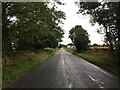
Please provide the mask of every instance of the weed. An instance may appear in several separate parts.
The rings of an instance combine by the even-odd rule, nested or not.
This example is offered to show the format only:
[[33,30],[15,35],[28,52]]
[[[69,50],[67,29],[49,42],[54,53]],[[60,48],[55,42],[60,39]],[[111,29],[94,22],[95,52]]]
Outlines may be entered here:
[[[55,50],[44,50],[40,51],[36,51],[32,52],[34,51],[17,52],[13,54],[10,55],[10,58],[8,55],[4,56],[3,61],[4,59],[3,63],[2,78],[3,84],[2,82],[3,87],[5,87],[13,83],[19,79],[29,71],[37,66],[48,59],[50,56],[54,54]],[[5,60],[6,59],[8,60]]]
[[109,71],[119,76],[120,78],[120,68],[119,70],[120,66],[119,67],[116,61],[115,62],[113,55],[110,55],[112,54],[108,51],[110,50],[101,50],[103,49],[100,50],[96,49],[88,50],[84,52],[80,53],[77,53],[75,50],[71,49],[65,49],[68,51],[86,60],[96,65]]

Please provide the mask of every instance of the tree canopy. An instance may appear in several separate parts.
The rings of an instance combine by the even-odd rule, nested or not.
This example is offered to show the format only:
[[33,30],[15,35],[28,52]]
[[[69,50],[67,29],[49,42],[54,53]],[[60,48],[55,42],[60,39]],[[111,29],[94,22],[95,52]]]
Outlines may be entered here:
[[80,52],[87,49],[88,47],[88,43],[90,43],[90,42],[87,31],[82,28],[82,27],[77,25],[77,26],[74,27],[70,30],[69,35],[70,33],[69,38],[71,39],[75,46],[78,52]]
[[7,2],[3,2],[2,5],[2,32],[3,36],[2,41],[3,52],[10,51],[13,49],[22,50],[28,50],[39,49],[47,47],[57,47],[59,42],[61,41],[62,36],[64,33],[62,29],[59,25],[61,22],[62,24],[62,19],[65,19],[65,15],[62,11],[58,11],[55,9],[55,5],[54,5],[50,8],[48,8],[47,4],[49,3],[43,2]]
[[103,25],[104,29],[101,29],[97,31],[99,32],[103,31],[105,35],[105,41],[109,46],[111,51],[112,51],[113,53],[114,49],[116,54],[117,60],[120,55],[120,23],[119,25],[120,19],[119,21],[120,17],[120,2],[108,2],[102,1],[104,2],[79,2],[77,3],[80,9],[79,8],[79,13],[82,13],[83,15],[90,14],[91,16],[91,22],[93,25],[97,22],[99,25]]

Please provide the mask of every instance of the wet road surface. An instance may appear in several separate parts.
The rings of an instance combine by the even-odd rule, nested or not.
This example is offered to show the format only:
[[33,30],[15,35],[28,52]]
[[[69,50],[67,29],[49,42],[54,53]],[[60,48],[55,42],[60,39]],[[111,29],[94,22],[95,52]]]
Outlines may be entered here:
[[119,87],[120,89],[119,82],[119,78],[116,76],[94,65],[68,52],[63,49],[60,50],[60,51],[53,56],[51,58],[40,65],[35,69],[31,71],[10,87],[11,88],[117,88]]

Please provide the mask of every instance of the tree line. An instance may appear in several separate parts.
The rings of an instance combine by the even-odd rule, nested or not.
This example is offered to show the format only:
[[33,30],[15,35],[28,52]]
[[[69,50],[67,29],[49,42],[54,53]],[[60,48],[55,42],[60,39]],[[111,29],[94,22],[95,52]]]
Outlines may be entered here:
[[65,19],[65,15],[62,11],[58,11],[57,12],[56,7],[54,4],[50,9],[48,6],[49,3],[47,2],[10,2],[2,2],[2,51],[5,52],[9,52],[15,50],[34,50],[41,49],[47,47],[51,47],[53,48],[58,46],[58,44],[63,36],[64,33],[62,28],[58,25],[61,23],[62,23],[62,19]]
[[78,14],[82,14],[84,15],[89,14],[91,17],[91,21],[90,21],[93,26],[97,21],[98,24],[103,26],[104,28],[103,30],[103,28],[98,30],[99,33],[104,32],[105,36],[105,41],[109,47],[111,52],[112,52],[115,58],[118,62],[120,65],[120,59],[119,61],[120,53],[120,8],[119,10],[120,6],[120,2],[105,2],[104,0],[101,2],[76,2],[77,6],[78,4],[79,9]]

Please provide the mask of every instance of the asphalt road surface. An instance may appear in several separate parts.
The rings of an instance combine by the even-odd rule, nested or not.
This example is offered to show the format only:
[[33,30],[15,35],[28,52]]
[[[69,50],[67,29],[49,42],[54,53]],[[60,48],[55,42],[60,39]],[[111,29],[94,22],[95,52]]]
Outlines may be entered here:
[[51,58],[40,65],[35,69],[31,71],[14,84],[9,87],[11,88],[120,88],[119,79],[118,77],[96,66],[68,52],[63,49],[60,50],[60,51],[53,56]]

